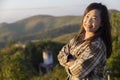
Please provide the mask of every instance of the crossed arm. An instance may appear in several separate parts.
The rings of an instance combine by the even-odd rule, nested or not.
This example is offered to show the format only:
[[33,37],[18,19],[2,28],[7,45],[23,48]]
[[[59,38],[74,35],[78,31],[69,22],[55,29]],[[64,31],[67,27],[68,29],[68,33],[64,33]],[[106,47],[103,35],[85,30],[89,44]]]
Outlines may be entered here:
[[[61,65],[65,67],[69,67],[69,69],[72,75],[76,76],[77,77],[83,78],[84,77],[92,71],[95,67],[95,66],[99,64],[102,59],[102,57],[103,59],[105,55],[104,51],[105,53],[104,47],[101,43],[97,42],[93,43],[95,44],[91,44],[91,48],[90,46],[86,47],[86,48],[82,54],[80,55],[75,59],[68,60],[68,57],[70,53],[67,47],[66,49],[65,46],[64,46],[58,55],[58,59]],[[66,48],[68,45],[67,43]]]

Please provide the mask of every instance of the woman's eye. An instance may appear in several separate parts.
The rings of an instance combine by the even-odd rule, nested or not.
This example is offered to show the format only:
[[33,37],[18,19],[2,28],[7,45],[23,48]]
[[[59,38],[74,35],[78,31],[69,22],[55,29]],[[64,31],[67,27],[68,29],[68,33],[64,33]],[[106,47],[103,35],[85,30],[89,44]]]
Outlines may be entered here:
[[96,20],[96,18],[91,18],[94,20]]

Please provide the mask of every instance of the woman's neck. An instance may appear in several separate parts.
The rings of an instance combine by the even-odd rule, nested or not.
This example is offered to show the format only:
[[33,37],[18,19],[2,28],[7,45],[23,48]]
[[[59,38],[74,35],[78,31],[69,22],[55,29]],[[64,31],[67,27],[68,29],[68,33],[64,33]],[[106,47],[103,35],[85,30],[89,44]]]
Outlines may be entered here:
[[94,33],[88,32],[86,32],[85,35],[84,40],[85,40],[94,36]]

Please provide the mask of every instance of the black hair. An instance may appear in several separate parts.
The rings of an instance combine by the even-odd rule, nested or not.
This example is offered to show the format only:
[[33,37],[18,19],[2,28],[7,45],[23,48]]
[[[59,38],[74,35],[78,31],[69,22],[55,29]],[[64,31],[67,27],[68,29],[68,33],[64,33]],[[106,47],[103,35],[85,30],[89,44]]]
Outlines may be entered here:
[[[84,20],[84,16],[90,11],[94,9],[96,9],[100,11],[101,23],[101,24],[100,28],[96,31],[95,36],[90,39],[92,40],[96,37],[98,36],[101,37],[101,38],[105,44],[107,51],[107,58],[109,58],[111,54],[112,50],[112,46],[111,31],[111,27],[109,19],[109,15],[108,10],[106,6],[101,4],[102,3],[92,3],[89,5],[88,6],[85,11],[83,18]],[[74,37],[75,41],[76,42],[81,41],[79,40],[85,36],[85,30],[82,25],[80,28],[80,30],[76,36]],[[83,24],[83,19],[82,22]]]

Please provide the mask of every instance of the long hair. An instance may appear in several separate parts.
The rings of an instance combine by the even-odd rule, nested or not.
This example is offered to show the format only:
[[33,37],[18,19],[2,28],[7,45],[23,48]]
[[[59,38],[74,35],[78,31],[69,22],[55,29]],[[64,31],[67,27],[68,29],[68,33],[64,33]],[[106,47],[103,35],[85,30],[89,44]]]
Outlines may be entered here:
[[[90,11],[94,9],[96,9],[100,11],[101,23],[101,25],[99,29],[95,32],[95,36],[90,39],[91,41],[95,38],[99,36],[100,38],[101,36],[101,38],[105,44],[107,52],[107,58],[109,58],[111,54],[112,50],[112,46],[111,31],[111,27],[109,19],[108,10],[106,6],[101,4],[102,3],[92,3],[86,8],[83,18],[84,20],[84,16]],[[77,44],[80,40],[81,38],[82,40],[85,35],[85,29],[83,27],[83,19],[82,21],[82,27],[81,25],[80,30],[76,36],[74,38],[76,43],[77,41]]]

